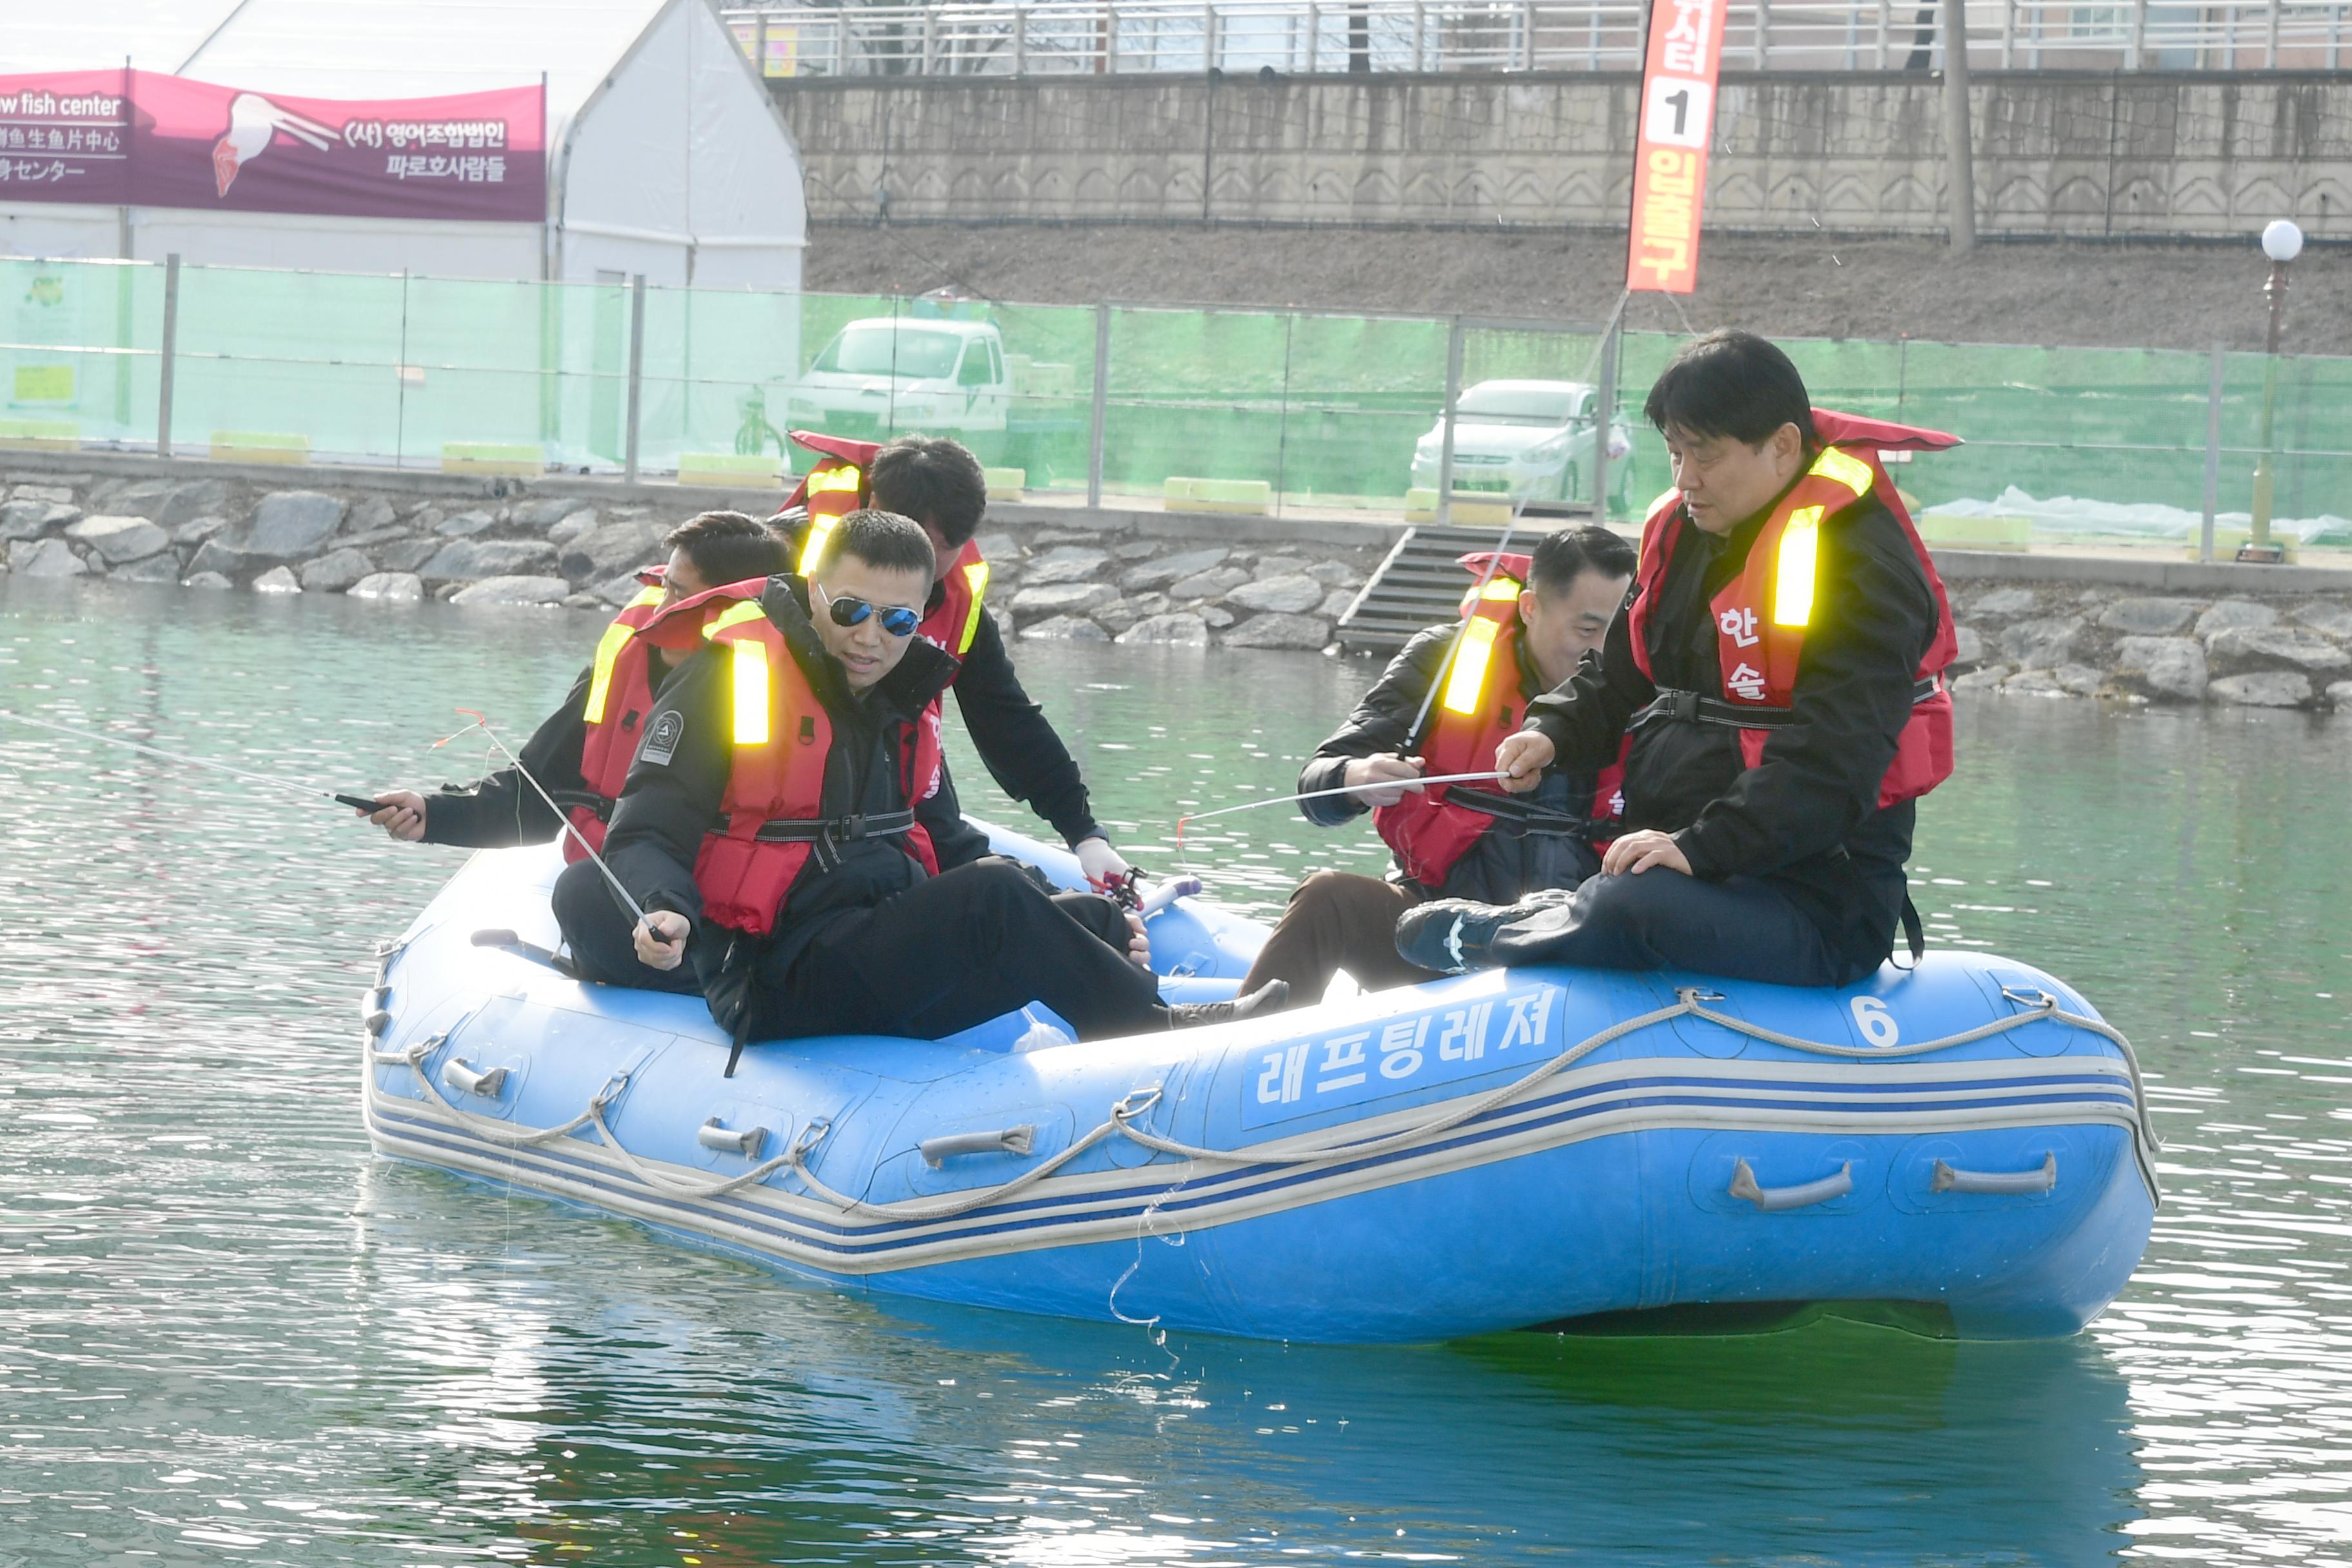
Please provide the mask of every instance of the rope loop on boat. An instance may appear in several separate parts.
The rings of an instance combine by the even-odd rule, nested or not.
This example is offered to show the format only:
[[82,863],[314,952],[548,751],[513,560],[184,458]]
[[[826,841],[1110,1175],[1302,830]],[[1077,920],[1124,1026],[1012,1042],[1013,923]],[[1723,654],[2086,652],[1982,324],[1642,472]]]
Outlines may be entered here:
[[515,1147],[548,1144],[591,1126],[615,1159],[647,1185],[666,1194],[696,1200],[724,1196],[786,1170],[798,1176],[811,1194],[849,1215],[902,1224],[948,1220],[1006,1202],[1112,1137],[1122,1137],[1152,1152],[1212,1165],[1325,1165],[1391,1154],[1423,1144],[1508,1104],[1608,1044],[1641,1030],[1689,1016],[1746,1037],[1801,1052],[1843,1058],[1880,1059],[1918,1056],[1966,1045],[2040,1022],[2060,1023],[2105,1038],[2116,1047],[2127,1069],[2135,1110],[2134,1154],[2151,1195],[2161,1202],[2152,1156],[2162,1145],[2154,1128],[2135,1050],[2122,1032],[2102,1020],[2068,1010],[2048,991],[2002,989],[2003,998],[2027,1010],[1934,1040],[1881,1047],[1813,1041],[1756,1025],[1706,1005],[1725,999],[1721,994],[1688,985],[1677,988],[1675,1004],[1619,1021],[1576,1043],[1511,1082],[1410,1127],[1373,1137],[1289,1149],[1226,1150],[1193,1145],[1150,1131],[1140,1123],[1164,1099],[1164,1087],[1156,1083],[1131,1089],[1111,1106],[1105,1120],[1058,1152],[1008,1181],[941,1198],[873,1202],[836,1191],[815,1174],[808,1163],[833,1130],[829,1118],[813,1119],[786,1152],[730,1178],[710,1183],[681,1182],[626,1150],[604,1117],[630,1079],[627,1068],[614,1072],[581,1114],[556,1127],[520,1130],[451,1103],[422,1066],[467,1020],[398,1052],[369,1051],[375,1065],[407,1066],[426,1092],[428,1110],[475,1136]]

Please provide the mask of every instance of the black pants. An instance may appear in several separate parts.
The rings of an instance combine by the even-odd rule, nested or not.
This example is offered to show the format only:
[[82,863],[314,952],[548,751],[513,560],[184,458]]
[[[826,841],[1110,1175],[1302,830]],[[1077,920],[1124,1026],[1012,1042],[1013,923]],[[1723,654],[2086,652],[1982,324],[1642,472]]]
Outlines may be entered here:
[[1832,986],[1852,984],[1864,973],[1833,949],[1819,927],[1769,884],[1748,877],[1705,882],[1660,867],[1634,875],[1600,876],[1585,882],[1562,902],[1497,930],[1488,947],[1490,960],[1500,965],[1559,964],[1618,969],[1680,968],[1731,978],[1794,985]]
[[575,965],[583,978],[597,983],[674,993],[699,993],[701,988],[690,962],[666,972],[650,968],[636,958],[634,947],[635,919],[621,904],[595,864],[583,860],[570,864],[559,877],[551,896],[552,909]]
[[1154,978],[1125,955],[1129,931],[1116,903],[1094,894],[1047,894],[1013,862],[992,858],[954,868],[872,907],[834,920],[777,973],[763,965],[753,981],[749,1039],[860,1033],[921,1038],[941,1038],[1037,1000],[1066,1019],[1085,1040],[1162,1029],[1170,1023]]
[[[1038,1000],[1071,1023],[1086,1039],[1166,1028],[1156,981],[1125,955],[1129,933],[1123,912],[1109,899],[1085,893],[1047,894],[1015,864],[993,858],[952,869],[872,907],[835,919],[814,940],[779,963],[763,961],[751,975],[748,1040],[852,1033],[938,1039]],[[554,909],[577,967],[591,981],[673,992],[700,992],[691,962],[667,972],[650,969],[634,956],[634,922],[592,863],[570,866],[555,885]]]

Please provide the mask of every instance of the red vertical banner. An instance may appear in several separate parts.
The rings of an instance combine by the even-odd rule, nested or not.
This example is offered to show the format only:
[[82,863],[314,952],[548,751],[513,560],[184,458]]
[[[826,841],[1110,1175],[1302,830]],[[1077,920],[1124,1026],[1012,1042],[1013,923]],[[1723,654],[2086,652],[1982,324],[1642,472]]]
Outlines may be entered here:
[[1639,121],[1626,281],[1628,290],[1688,294],[1695,289],[1707,161],[1727,0],[1652,0]]

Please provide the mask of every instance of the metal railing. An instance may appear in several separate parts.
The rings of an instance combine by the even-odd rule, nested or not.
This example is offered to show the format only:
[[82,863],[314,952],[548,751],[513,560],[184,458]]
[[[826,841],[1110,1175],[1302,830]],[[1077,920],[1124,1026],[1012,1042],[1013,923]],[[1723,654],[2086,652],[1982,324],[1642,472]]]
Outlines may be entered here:
[[[1279,73],[1624,71],[1641,68],[1644,0],[1041,0],[1034,4],[740,7],[723,14],[744,49],[770,77],[1105,75],[1275,71]],[[2352,0],[1968,0],[1969,62],[1985,68],[2338,69],[2352,17]],[[1940,69],[1939,0],[1731,0],[1723,61],[1729,69]]]

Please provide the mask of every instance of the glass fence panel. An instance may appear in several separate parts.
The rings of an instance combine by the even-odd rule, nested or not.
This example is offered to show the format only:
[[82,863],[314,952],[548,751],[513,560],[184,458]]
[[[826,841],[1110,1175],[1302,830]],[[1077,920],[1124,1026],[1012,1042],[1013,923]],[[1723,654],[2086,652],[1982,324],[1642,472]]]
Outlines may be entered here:
[[1290,319],[1280,489],[1287,505],[1391,511],[1417,486],[1434,489],[1435,475],[1420,456],[1438,432],[1444,396],[1448,327],[1444,321],[1303,314]]
[[1158,495],[1185,509],[1246,510],[1269,507],[1282,461],[1286,316],[1271,312],[1166,310],[1124,307],[1112,310],[1104,438],[1105,490],[1131,496]]
[[0,258],[0,442],[70,448],[79,444],[152,443],[156,434],[163,268],[150,264]]
[[[1601,339],[1598,330],[1465,327],[1454,437],[1454,489],[1457,502],[1465,496],[1484,496],[1537,508],[1591,504],[1593,479],[1603,442],[1613,454],[1608,486],[1621,506],[1633,495],[1631,458],[1645,442],[1622,421],[1607,431],[1597,415]],[[1433,486],[1442,453],[1439,442],[1424,439],[1416,458],[1416,479]]]
[[[403,460],[432,467],[467,449],[499,448],[498,458],[574,467],[585,458],[563,439],[566,320],[569,311],[592,312],[596,295],[620,297],[622,290],[591,286],[412,278],[404,279],[404,311],[398,374],[400,396],[398,448]],[[625,340],[608,350],[612,376],[625,378]]]
[[399,451],[404,279],[397,275],[367,276],[189,266],[182,268],[174,358],[173,438],[176,449],[307,450],[316,457],[389,460]]

